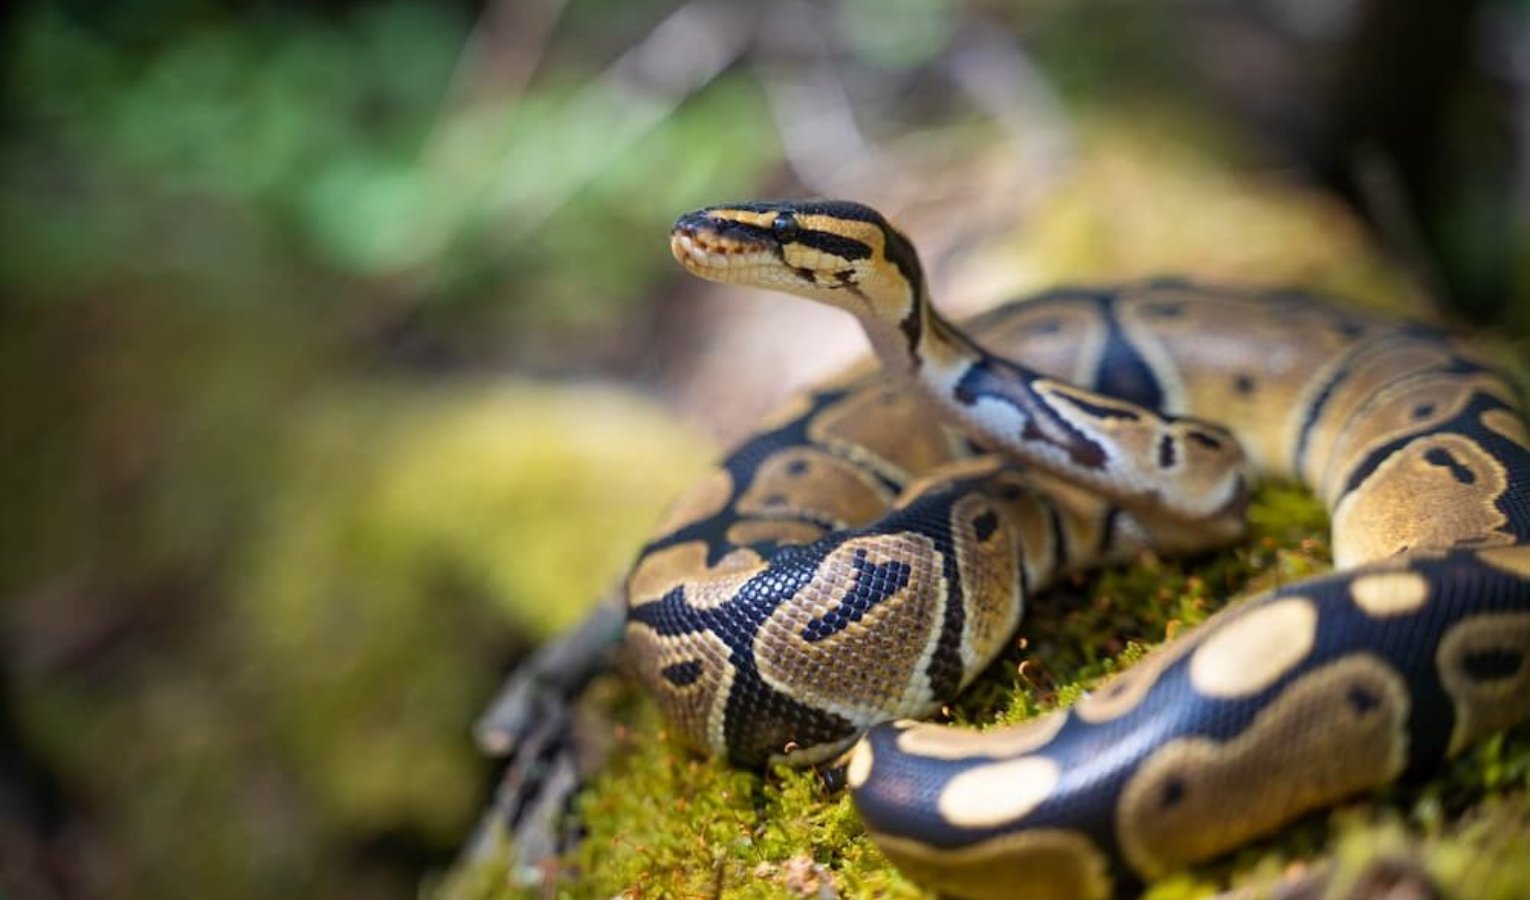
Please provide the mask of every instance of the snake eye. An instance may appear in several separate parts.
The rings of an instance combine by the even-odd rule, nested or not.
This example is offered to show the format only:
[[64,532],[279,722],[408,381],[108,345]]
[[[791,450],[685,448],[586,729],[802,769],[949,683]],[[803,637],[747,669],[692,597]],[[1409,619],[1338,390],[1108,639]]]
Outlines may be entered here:
[[794,216],[789,213],[780,213],[772,223],[772,231],[775,238],[782,243],[794,241],[798,234],[798,225]]

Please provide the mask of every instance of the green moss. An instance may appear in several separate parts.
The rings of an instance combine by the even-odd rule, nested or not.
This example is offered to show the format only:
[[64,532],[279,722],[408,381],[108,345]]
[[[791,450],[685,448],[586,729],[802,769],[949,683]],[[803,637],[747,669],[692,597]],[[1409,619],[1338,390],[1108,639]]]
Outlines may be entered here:
[[460,833],[478,800],[481,764],[464,731],[487,693],[506,634],[533,642],[575,622],[587,607],[563,598],[598,598],[616,581],[663,502],[691,478],[709,454],[706,441],[675,427],[666,415],[622,392],[518,384],[453,384],[437,389],[341,389],[321,399],[298,427],[286,475],[269,500],[266,526],[247,550],[232,637],[243,678],[270,716],[270,736],[329,822],[363,832],[371,822],[399,822],[446,841]]

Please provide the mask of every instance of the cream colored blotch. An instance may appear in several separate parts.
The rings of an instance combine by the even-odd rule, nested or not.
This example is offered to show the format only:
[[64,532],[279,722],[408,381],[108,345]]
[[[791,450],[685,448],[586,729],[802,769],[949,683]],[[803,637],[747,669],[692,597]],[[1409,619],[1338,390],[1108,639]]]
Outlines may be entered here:
[[1356,578],[1350,588],[1354,601],[1370,616],[1383,617],[1410,613],[1422,607],[1428,598],[1429,588],[1427,580],[1417,572],[1390,572],[1365,575]]
[[1043,757],[1023,757],[1018,759],[977,766],[954,776],[941,793],[938,803],[939,812],[948,822],[959,827],[986,828],[1018,820],[1046,799],[1056,785],[1060,772],[1056,763]]
[[1210,634],[1192,656],[1189,672],[1191,683],[1201,693],[1216,698],[1234,698],[1250,696],[1270,686],[1307,656],[1316,641],[1317,612],[1309,599],[1299,597],[1289,597],[1266,604],[1223,624]]

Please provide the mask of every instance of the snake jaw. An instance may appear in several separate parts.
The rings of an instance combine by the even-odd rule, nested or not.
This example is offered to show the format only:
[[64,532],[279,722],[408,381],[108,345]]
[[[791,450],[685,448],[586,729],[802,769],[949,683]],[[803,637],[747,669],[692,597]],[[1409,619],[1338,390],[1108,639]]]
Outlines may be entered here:
[[679,264],[691,274],[712,281],[796,292],[800,286],[797,276],[783,265],[780,247],[772,240],[729,223],[703,219],[704,213],[693,213],[681,219],[672,230],[670,242],[671,253]]

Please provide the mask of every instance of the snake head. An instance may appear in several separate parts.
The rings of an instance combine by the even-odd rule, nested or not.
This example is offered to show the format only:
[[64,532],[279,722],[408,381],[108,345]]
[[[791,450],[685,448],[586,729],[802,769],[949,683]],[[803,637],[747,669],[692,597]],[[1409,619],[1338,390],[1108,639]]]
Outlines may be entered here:
[[711,280],[786,292],[846,309],[865,321],[901,322],[913,312],[922,283],[921,269],[912,244],[873,209],[851,201],[818,201],[750,202],[709,207],[682,215],[671,230],[671,251],[679,263],[692,274]]

